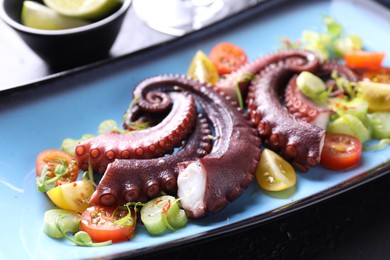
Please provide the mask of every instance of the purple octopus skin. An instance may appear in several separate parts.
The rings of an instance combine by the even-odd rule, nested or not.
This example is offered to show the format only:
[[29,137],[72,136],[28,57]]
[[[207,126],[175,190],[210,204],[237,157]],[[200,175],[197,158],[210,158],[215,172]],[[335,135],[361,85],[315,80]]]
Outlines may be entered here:
[[195,129],[183,146],[178,152],[164,157],[151,159],[117,159],[113,162],[109,164],[100,182],[90,200],[90,205],[101,205],[105,206],[122,205],[127,202],[134,201],[146,202],[149,199],[159,196],[163,192],[170,194],[176,194],[177,188],[177,178],[179,170],[178,163],[195,160],[204,156],[209,153],[211,149],[210,130],[205,118],[198,117],[196,124]]
[[265,70],[252,81],[249,92],[247,103],[251,118],[256,125],[260,135],[268,147],[275,151],[280,153],[282,157],[291,162],[294,167],[303,172],[307,172],[310,168],[319,164],[326,131],[319,127],[299,119],[290,114],[282,104],[279,97],[281,91],[296,71],[296,68],[292,69],[287,63],[282,63],[270,67]]
[[[316,104],[304,95],[302,93],[297,86],[296,81],[297,75],[295,75],[290,81],[286,88],[285,93],[285,103],[286,107],[290,114],[294,115],[295,117],[311,123],[325,129],[327,124],[329,120],[329,116],[334,112],[325,105],[321,106]],[[338,76],[342,77],[349,81],[354,82],[358,80],[358,76],[351,70],[347,67],[340,64],[334,63],[326,62],[321,64],[315,73],[318,76],[323,79],[326,84],[329,88],[334,88],[334,80],[330,78],[332,73],[336,72]],[[331,95],[335,95],[340,94],[337,88],[332,91]]]
[[[281,62],[288,62],[293,59],[294,64],[291,64],[291,68],[297,67],[298,70],[306,70],[308,71],[312,69],[319,63],[319,59],[311,52],[306,50],[296,49],[292,49],[274,53],[259,57],[259,58],[242,66],[237,70],[227,75],[216,84],[216,88],[220,91],[224,92],[232,97],[232,99],[237,101],[237,97],[236,86],[238,85],[240,89],[241,94],[244,99],[247,96],[248,88],[253,77],[255,75],[259,73],[271,64],[275,64]],[[311,61],[304,67],[307,61],[307,60]]]
[[[165,94],[166,98],[170,100],[173,104],[169,113],[160,123],[152,127],[142,130],[123,133],[116,131],[100,135],[82,142],[75,148],[75,159],[81,169],[87,170],[89,162],[94,171],[102,173],[104,172],[108,164],[112,162],[116,159],[133,159],[131,158],[143,159],[160,157],[173,152],[174,148],[180,146],[182,141],[186,139],[192,130],[197,116],[196,104],[193,98],[189,95],[170,93],[169,95]],[[170,106],[166,105],[167,109]]]
[[215,138],[211,152],[202,158],[196,160],[180,163],[179,175],[177,180],[178,190],[177,194],[182,205],[189,217],[198,218],[210,213],[217,213],[241,195],[253,179],[261,153],[261,141],[255,128],[250,123],[241,109],[233,105],[230,97],[219,93],[209,85],[203,84],[198,81],[182,76],[170,75],[152,77],[141,82],[137,87],[142,96],[151,91],[163,89],[167,86],[174,86],[179,91],[186,91],[193,95],[197,102],[212,125]]

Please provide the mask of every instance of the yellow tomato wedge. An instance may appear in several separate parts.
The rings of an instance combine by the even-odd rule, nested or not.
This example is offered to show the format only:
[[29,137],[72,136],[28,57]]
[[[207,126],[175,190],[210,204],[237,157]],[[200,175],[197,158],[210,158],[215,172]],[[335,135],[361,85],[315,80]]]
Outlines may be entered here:
[[75,211],[81,213],[85,211],[89,206],[88,202],[94,191],[93,183],[87,180],[81,180],[61,185],[47,191],[48,196],[55,205],[62,209]]
[[205,53],[199,50],[196,53],[192,60],[187,73],[188,76],[198,80],[203,83],[209,83],[214,84],[218,81],[219,77],[218,71],[217,70],[215,66],[206,55]]
[[256,178],[258,183],[264,190],[271,191],[279,191],[287,189],[295,185],[296,183],[296,176],[294,168],[286,161],[282,157],[271,150],[265,148],[262,153],[258,167],[256,171]]

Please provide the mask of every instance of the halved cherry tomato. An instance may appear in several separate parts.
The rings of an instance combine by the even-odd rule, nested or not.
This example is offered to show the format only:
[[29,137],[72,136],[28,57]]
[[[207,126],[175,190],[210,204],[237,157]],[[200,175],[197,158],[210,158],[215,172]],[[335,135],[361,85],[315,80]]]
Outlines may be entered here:
[[358,50],[360,51],[356,51],[345,53],[343,57],[344,57],[347,66],[353,68],[357,69],[378,70],[382,65],[383,60],[385,57],[385,53],[383,52],[376,52],[366,51]]
[[219,80],[219,75],[217,69],[213,63],[211,61],[203,52],[199,50],[196,53],[192,60],[188,69],[187,75],[193,78],[198,80],[203,83],[207,83],[214,84]]
[[77,212],[81,213],[85,211],[89,206],[89,201],[95,189],[93,183],[84,178],[81,180],[70,183],[65,183],[49,190],[46,192],[48,196],[53,203],[60,208]]
[[227,74],[232,72],[236,70],[241,66],[246,63],[248,59],[246,54],[243,49],[238,46],[231,43],[221,42],[213,47],[210,53],[210,59],[215,65],[220,75]]
[[54,172],[56,167],[61,164],[67,168],[67,173],[55,182],[55,186],[57,186],[65,183],[69,183],[74,181],[78,178],[79,169],[76,163],[72,159],[70,155],[60,150],[53,149],[49,149],[42,152],[37,156],[36,161],[36,175],[40,177],[43,169],[47,164],[48,170],[47,177],[50,178],[56,177]]
[[352,136],[343,134],[326,134],[324,145],[322,150],[321,159],[321,164],[326,168],[333,170],[342,170],[350,168],[355,166],[359,164],[361,156],[362,150],[362,143],[356,138]]
[[114,224],[115,221],[124,217],[128,214],[127,210],[111,208],[104,207],[98,206],[93,206],[88,208],[83,213],[81,217],[81,229],[89,234],[91,238],[94,242],[102,242],[110,240],[114,243],[115,242],[126,241],[130,239],[134,236],[134,231],[136,223],[135,217],[132,215],[132,221],[125,222],[125,225],[118,225]]
[[383,83],[390,83],[390,67],[383,67],[377,70],[369,70],[364,72],[362,76],[364,78],[362,79],[367,79],[374,82]]
[[280,156],[280,155],[269,149],[265,148],[262,153],[255,175],[258,183],[264,190],[271,191],[279,191],[287,189],[295,185],[296,183],[296,174],[294,169],[291,164],[290,164]]

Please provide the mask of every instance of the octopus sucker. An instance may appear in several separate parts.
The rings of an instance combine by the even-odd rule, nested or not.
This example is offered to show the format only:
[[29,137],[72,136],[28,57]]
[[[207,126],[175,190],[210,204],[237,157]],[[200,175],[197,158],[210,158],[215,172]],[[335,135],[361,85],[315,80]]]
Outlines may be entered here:
[[220,91],[222,91],[231,96],[233,100],[237,101],[236,86],[239,87],[241,94],[245,99],[248,94],[248,87],[253,79],[253,76],[258,74],[268,67],[278,64],[282,62],[287,63],[292,71],[312,71],[317,68],[320,61],[314,53],[306,50],[295,49],[293,50],[286,50],[262,56],[251,62],[244,65],[236,71],[229,74],[224,78],[218,82],[217,81],[216,88]]
[[177,193],[183,207],[189,216],[194,218],[201,217],[209,213],[217,213],[228,205],[231,201],[240,196],[243,191],[253,179],[261,153],[261,140],[242,110],[238,108],[232,100],[224,96],[209,85],[203,84],[196,80],[176,75],[162,75],[149,78],[143,81],[137,86],[135,91],[141,100],[150,91],[165,91],[169,88],[173,91],[184,91],[193,96],[205,117],[212,126],[213,134],[213,141],[212,150],[203,157],[180,163],[179,172],[177,183],[178,188]]
[[250,115],[256,114],[260,114],[262,119],[258,126],[260,135],[264,139],[265,143],[289,161],[298,169],[303,172],[307,172],[309,168],[317,165],[320,161],[320,157],[325,136],[325,130],[321,128],[299,119],[289,113],[282,104],[280,100],[280,93],[294,74],[295,70],[291,70],[289,64],[285,63],[281,64],[270,69],[264,71],[254,79],[249,91],[253,92],[255,107],[256,113],[250,113]]
[[[184,140],[188,137],[192,130],[196,120],[197,110],[195,102],[192,96],[185,93],[172,92],[163,94],[171,100],[171,109],[167,116],[158,124],[147,129],[126,133],[122,133],[115,131],[100,135],[82,142],[76,147],[75,154],[75,159],[80,167],[86,171],[89,162],[93,170],[103,173],[108,164],[112,162],[116,159],[128,159],[133,157],[137,159],[162,157],[165,154],[172,153],[173,149],[180,146]],[[163,98],[165,106],[167,98]]]
[[201,116],[195,116],[196,122],[195,127],[190,136],[176,153],[159,158],[145,159],[117,159],[109,164],[100,182],[90,200],[90,205],[102,205],[106,206],[121,205],[130,201],[139,201],[144,202],[159,195],[163,192],[175,195],[177,191],[177,177],[179,173],[179,168],[181,163],[198,159],[209,153],[211,149],[211,139],[204,137],[210,135],[211,131],[205,118]]

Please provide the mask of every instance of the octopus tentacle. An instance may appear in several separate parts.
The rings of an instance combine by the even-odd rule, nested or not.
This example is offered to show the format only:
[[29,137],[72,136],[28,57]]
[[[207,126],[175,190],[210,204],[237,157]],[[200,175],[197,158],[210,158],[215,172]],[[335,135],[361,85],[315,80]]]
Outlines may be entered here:
[[238,85],[240,89],[241,95],[245,98],[248,93],[248,87],[251,81],[251,76],[258,74],[266,68],[272,64],[276,64],[280,62],[288,62],[291,70],[296,71],[312,71],[316,69],[320,61],[319,60],[314,53],[306,50],[294,49],[296,50],[287,50],[266,55],[261,57],[251,62],[244,65],[236,71],[229,74],[223,79],[216,83],[216,88],[220,91],[226,92],[229,95],[236,101],[236,91],[235,86]]
[[298,169],[304,172],[308,171],[309,167],[315,167],[319,162],[325,135],[325,130],[297,118],[290,114],[281,103],[279,99],[281,86],[285,86],[294,73],[295,69],[291,70],[289,63],[281,63],[265,70],[251,82],[248,104],[251,118],[253,122],[258,122],[257,127],[261,137],[266,140],[264,142],[274,150],[279,152],[283,157],[290,161]]
[[115,204],[120,205],[130,201],[146,201],[159,195],[163,192],[170,194],[176,194],[177,186],[177,178],[179,171],[178,163],[194,160],[202,157],[209,153],[211,149],[211,142],[209,136],[211,132],[206,119],[199,116],[196,123],[195,129],[183,146],[178,152],[164,157],[149,159],[118,159],[109,164],[96,190],[92,196],[90,202],[91,205],[98,204],[106,206],[111,206]]
[[178,89],[190,92],[194,97],[213,126],[215,138],[211,152],[203,158],[181,164],[178,179],[178,195],[182,206],[190,217],[200,217],[210,213],[217,213],[238,197],[253,179],[261,153],[260,147],[261,141],[256,131],[249,123],[242,110],[232,105],[232,101],[209,86],[188,78],[174,75],[166,75],[153,77],[145,80],[137,86],[142,93],[146,93],[167,85],[174,86]]
[[155,126],[139,131],[132,131],[128,133],[122,133],[115,131],[97,136],[82,142],[75,148],[75,159],[80,167],[85,170],[88,169],[88,164],[92,165],[92,170],[102,173],[104,172],[108,164],[116,159],[145,158],[156,158],[168,153],[172,153],[174,148],[180,146],[182,142],[189,135],[193,128],[197,115],[196,105],[193,97],[183,92],[184,93],[170,93],[169,96],[173,104],[168,116]]

